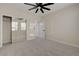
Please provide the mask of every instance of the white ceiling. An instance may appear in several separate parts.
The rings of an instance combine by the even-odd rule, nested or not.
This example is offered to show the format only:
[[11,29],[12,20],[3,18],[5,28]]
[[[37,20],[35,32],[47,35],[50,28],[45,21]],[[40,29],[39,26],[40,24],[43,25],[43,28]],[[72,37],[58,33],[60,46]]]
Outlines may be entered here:
[[68,6],[72,5],[74,3],[55,3],[54,5],[46,6],[47,7],[51,9],[50,11],[44,10],[45,13],[41,13],[40,9],[37,13],[35,13],[36,9],[29,11],[28,9],[32,8],[34,6],[30,6],[23,4],[18,4],[19,6],[19,8],[21,8],[29,12],[37,15],[42,16],[49,14],[49,13],[57,11]]
[[[7,3],[9,4],[5,3],[7,4],[4,3],[5,6],[9,5],[10,6],[15,7],[19,10],[20,10],[34,14],[38,15],[39,16],[43,16],[49,14],[49,13],[57,11],[68,6],[74,4],[72,3],[55,3],[54,5],[46,6],[52,10],[50,11],[44,10],[45,13],[44,14],[40,12],[40,9],[37,14],[36,12],[35,14],[36,9],[29,11],[28,9],[32,8],[33,6],[26,5],[22,3]],[[0,3],[0,5],[1,5],[1,4]],[[2,3],[2,5],[3,5],[3,4]]]

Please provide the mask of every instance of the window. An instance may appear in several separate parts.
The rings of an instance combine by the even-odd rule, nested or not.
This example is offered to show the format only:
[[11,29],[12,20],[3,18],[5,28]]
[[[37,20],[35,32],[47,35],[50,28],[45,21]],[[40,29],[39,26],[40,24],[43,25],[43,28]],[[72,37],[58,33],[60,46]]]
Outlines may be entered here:
[[27,23],[23,22],[21,24],[21,30],[26,30],[26,24]]
[[12,22],[12,31],[17,31],[18,29],[18,22]]

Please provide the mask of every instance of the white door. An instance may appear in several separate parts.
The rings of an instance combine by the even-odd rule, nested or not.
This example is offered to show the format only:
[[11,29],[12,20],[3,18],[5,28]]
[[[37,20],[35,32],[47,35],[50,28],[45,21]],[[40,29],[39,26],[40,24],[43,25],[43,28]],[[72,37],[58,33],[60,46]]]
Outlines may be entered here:
[[3,44],[10,43],[11,41],[11,18],[4,16],[3,17]]
[[37,31],[38,35],[37,35],[39,39],[45,39],[45,30],[44,23],[43,22],[39,22],[38,24],[37,22]]

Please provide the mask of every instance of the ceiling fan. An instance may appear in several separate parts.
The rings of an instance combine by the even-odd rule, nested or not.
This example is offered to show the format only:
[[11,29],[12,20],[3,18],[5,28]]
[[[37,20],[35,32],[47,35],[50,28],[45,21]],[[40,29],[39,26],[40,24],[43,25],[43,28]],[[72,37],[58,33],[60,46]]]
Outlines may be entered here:
[[32,9],[36,9],[35,13],[39,12],[37,11],[40,10],[43,14],[45,9],[46,10],[50,11],[52,9],[45,7],[47,6],[55,4],[53,3],[38,3],[32,4],[28,3],[24,3],[25,5],[29,5],[34,7],[32,8],[30,8],[29,11],[34,10]]

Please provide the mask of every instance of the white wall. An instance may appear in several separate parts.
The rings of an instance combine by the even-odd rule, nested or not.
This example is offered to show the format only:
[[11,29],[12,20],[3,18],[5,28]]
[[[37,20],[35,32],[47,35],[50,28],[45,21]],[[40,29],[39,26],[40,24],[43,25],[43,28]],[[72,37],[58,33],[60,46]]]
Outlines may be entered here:
[[[2,46],[2,16],[4,15],[13,17],[12,18],[12,20],[16,20],[18,18],[23,18],[27,20],[27,40],[35,39],[35,36],[31,37],[30,38],[30,33],[35,35],[36,30],[34,29],[30,29],[29,27],[30,23],[36,23],[39,19],[39,17],[26,11],[18,9],[18,8],[14,6],[15,4],[14,5],[6,4],[0,4],[0,46]],[[31,32],[31,30],[32,30],[32,31]]]
[[49,40],[53,40],[62,41],[60,42],[64,41],[63,42],[75,45],[79,45],[79,4],[74,4],[76,5],[69,6],[65,8],[58,11],[53,12],[46,16],[42,17],[43,20],[44,18],[46,31],[45,34],[46,32],[46,39]]

